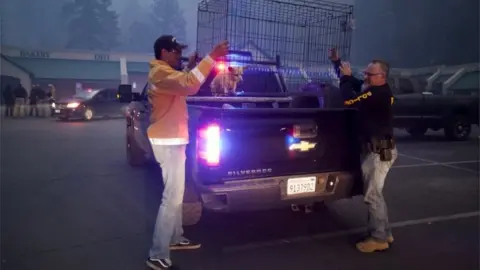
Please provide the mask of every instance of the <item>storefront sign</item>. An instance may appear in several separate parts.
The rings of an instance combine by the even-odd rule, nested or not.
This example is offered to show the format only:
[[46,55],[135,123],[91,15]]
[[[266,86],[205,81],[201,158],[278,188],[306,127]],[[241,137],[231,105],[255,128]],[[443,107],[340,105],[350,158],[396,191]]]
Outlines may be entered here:
[[94,60],[99,61],[109,61],[110,59],[110,55],[106,54],[95,54],[94,56]]
[[45,51],[27,51],[22,50],[20,51],[20,55],[21,57],[38,58],[50,58],[50,53]]

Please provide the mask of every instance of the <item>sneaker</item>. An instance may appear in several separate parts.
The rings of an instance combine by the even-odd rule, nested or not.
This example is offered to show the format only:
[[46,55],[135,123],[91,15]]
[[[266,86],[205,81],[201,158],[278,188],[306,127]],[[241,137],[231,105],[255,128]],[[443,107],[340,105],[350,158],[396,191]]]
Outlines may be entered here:
[[187,239],[185,239],[180,242],[179,243],[170,245],[170,249],[173,250],[182,250],[193,249],[197,249],[201,247],[201,244],[197,243],[195,243]]
[[372,238],[367,238],[367,239],[356,244],[356,248],[360,251],[364,253],[371,253],[371,252],[387,250],[389,248],[389,244],[387,241],[383,242],[377,240]]
[[148,258],[146,262],[147,266],[151,269],[158,270],[162,270],[171,269],[172,263],[170,259],[156,259]]

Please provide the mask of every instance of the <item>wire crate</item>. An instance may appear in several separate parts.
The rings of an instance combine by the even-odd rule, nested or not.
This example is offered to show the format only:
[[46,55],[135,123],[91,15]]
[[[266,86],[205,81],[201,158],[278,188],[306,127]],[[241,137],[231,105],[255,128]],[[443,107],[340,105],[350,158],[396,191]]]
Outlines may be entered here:
[[228,39],[233,50],[247,50],[254,51],[254,58],[264,61],[274,60],[276,55],[280,55],[283,66],[292,66],[313,67],[324,64],[328,64],[328,49],[334,47],[338,49],[344,58],[348,58],[350,53],[351,35],[353,27],[353,6],[344,4],[323,1],[303,0],[203,0],[198,4],[197,48],[201,53],[206,53],[218,42],[223,39]]
[[337,48],[343,59],[349,59],[352,33],[354,27],[353,12],[353,6],[325,1],[290,0],[204,0],[198,4],[197,43],[197,49],[203,54],[208,53],[216,43],[225,39],[229,40],[232,50],[251,51],[253,58],[258,61],[275,61],[276,57],[280,56],[281,66],[286,68],[281,72],[288,91],[296,91],[306,83],[330,78],[333,73],[327,69],[331,64],[328,58],[328,50],[333,47]]

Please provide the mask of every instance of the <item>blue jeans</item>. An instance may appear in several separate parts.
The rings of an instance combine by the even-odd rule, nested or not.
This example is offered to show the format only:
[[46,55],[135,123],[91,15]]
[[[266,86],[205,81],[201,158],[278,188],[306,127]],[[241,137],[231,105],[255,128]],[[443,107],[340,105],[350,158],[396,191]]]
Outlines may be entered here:
[[170,245],[179,243],[183,240],[182,213],[182,208],[185,185],[185,175],[186,145],[152,145],[154,155],[162,170],[162,175],[164,186],[161,205],[160,205],[155,225],[153,236],[153,243],[149,253],[149,257],[155,259],[163,259],[170,258]]
[[380,161],[380,155],[375,153],[370,153],[365,156],[362,161],[362,169],[364,184],[364,200],[368,207],[368,227],[370,236],[380,241],[386,241],[387,237],[391,235],[391,230],[389,224],[387,206],[383,194],[384,183],[389,170],[397,158],[398,154],[396,149],[392,149],[392,161]]

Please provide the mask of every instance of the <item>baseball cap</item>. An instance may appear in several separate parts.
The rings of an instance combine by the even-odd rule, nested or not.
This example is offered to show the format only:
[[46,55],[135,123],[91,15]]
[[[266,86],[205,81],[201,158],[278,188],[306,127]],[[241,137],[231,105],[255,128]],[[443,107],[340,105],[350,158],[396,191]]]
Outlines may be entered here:
[[163,35],[156,40],[154,44],[154,52],[156,53],[160,53],[162,49],[164,49],[168,51],[170,51],[174,49],[182,50],[188,47],[187,45],[182,44],[178,43],[175,37],[171,35]]

